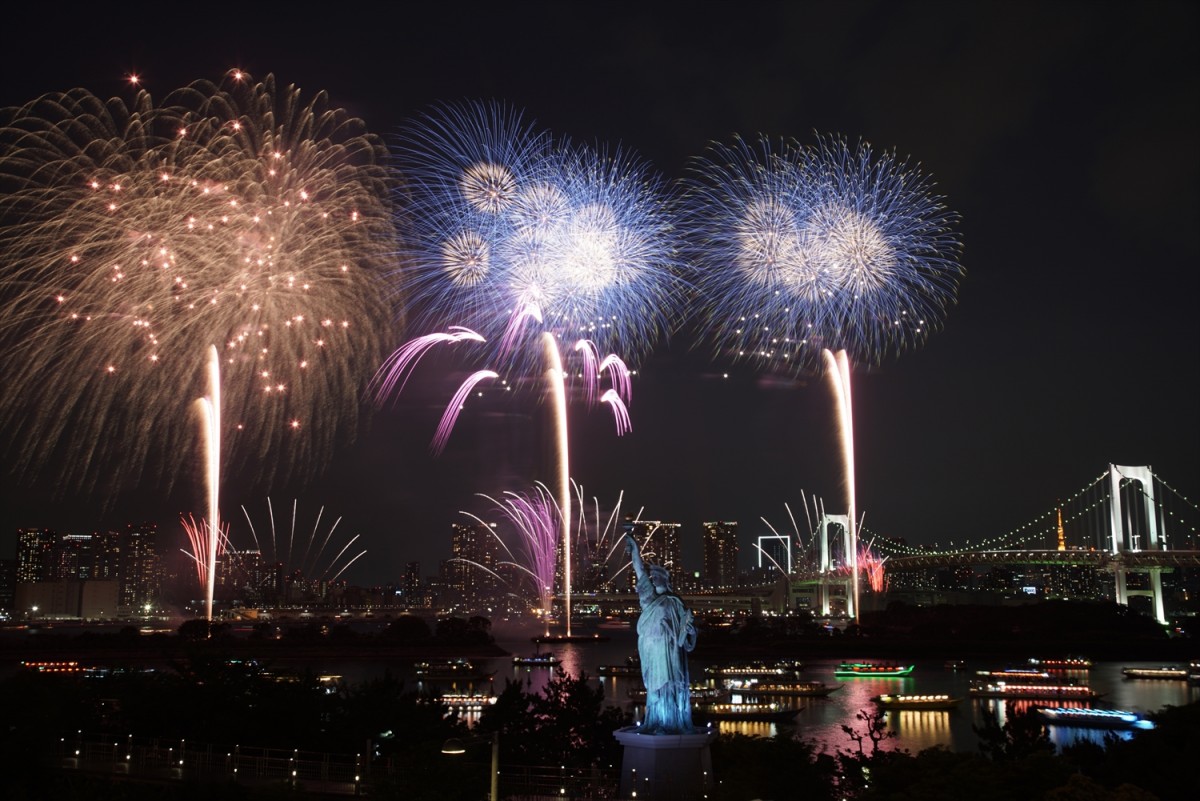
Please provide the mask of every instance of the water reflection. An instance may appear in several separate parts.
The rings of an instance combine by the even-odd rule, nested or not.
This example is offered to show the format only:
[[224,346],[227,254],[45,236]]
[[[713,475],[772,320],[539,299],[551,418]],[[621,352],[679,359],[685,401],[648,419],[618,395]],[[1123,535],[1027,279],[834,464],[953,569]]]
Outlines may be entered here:
[[902,740],[906,749],[914,752],[944,744],[951,739],[950,718],[959,714],[957,710],[892,710],[885,713],[885,720],[889,730],[896,732],[896,740]]

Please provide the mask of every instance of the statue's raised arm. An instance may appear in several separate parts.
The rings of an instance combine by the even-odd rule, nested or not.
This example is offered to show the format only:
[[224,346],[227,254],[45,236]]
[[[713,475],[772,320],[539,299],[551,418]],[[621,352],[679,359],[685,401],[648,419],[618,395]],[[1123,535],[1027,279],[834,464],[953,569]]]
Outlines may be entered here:
[[631,534],[627,534],[625,543],[627,555],[631,558],[633,568],[636,578],[640,581],[645,575],[645,569],[643,561],[640,554],[640,550],[635,538]]

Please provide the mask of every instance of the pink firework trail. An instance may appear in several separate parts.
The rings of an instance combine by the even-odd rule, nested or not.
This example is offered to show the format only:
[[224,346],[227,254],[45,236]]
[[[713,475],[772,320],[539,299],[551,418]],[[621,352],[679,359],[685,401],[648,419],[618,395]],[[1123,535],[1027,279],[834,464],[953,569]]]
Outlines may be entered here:
[[599,352],[592,340],[582,339],[575,343],[574,350],[580,354],[583,361],[583,377],[586,400],[589,406],[595,404],[595,392],[599,382]]
[[[537,483],[534,493],[505,492],[503,500],[482,494],[507,520],[520,536],[515,546],[516,554],[500,541],[513,559],[499,563],[513,567],[522,573],[533,585],[539,610],[543,614],[548,614],[552,608],[562,516],[553,495],[545,485]],[[479,516],[464,512],[464,514],[491,529]]]
[[438,426],[431,448],[435,455],[440,455],[444,449],[467,397],[479,382],[486,379],[494,379],[499,377],[496,372],[489,370],[481,370],[469,376],[459,388],[448,405]]
[[631,374],[623,360],[615,354],[608,354],[600,364],[599,368],[601,372],[607,371],[613,388],[620,396],[626,405],[631,403],[632,393]]
[[614,416],[617,436],[621,436],[631,431],[631,420],[625,404],[616,390],[610,388],[602,395],[601,402],[611,405]]
[[430,349],[439,344],[451,344],[467,340],[481,343],[485,341],[484,337],[468,328],[452,325],[447,332],[440,332],[419,337],[405,344],[391,355],[378,370],[372,382],[375,396],[379,400],[403,390],[409,378],[421,359]]
[[500,357],[504,358],[513,353],[516,346],[516,342],[526,321],[532,319],[540,326],[543,321],[541,309],[534,303],[528,302],[523,304],[517,313],[513,314],[506,328],[500,344]]

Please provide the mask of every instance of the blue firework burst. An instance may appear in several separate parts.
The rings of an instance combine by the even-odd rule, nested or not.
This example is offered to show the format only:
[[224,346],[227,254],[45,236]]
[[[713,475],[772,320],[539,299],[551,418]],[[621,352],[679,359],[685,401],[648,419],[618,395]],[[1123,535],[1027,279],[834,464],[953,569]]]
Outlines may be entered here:
[[511,299],[504,291],[503,268],[494,251],[510,221],[511,204],[537,182],[537,171],[545,167],[550,149],[549,136],[526,121],[520,111],[504,104],[470,102],[440,106],[412,123],[403,134],[398,151],[405,186],[400,224],[410,235],[411,248],[406,254],[406,288],[416,326],[429,329],[451,322],[480,326],[483,320],[503,319],[511,310]]
[[813,148],[761,138],[753,146],[738,138],[730,145],[716,145],[694,164],[688,190],[687,216],[692,256],[707,311],[708,330],[720,348],[741,357],[780,363],[797,372],[814,366],[824,348],[847,350],[855,361],[875,362],[924,341],[954,299],[962,270],[957,258],[961,246],[953,227],[958,217],[947,209],[927,177],[891,152],[875,153],[866,142],[852,146],[839,137],[820,137]]
[[585,337],[601,348],[637,358],[677,320],[680,277],[679,249],[669,209],[670,197],[662,181],[629,153],[558,143],[524,123],[520,114],[504,106],[473,104],[446,108],[426,118],[407,137],[403,151],[410,196],[406,211],[418,246],[411,259],[410,292],[420,327],[430,330],[451,325],[468,325],[485,337],[505,368],[521,371],[540,362],[539,349],[528,344],[547,330],[568,343]]

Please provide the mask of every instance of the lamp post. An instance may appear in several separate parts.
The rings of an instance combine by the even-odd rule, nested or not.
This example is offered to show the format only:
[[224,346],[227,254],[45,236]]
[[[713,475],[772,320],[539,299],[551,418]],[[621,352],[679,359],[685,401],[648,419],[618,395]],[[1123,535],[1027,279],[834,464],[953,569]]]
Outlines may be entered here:
[[[491,757],[490,780],[488,801],[499,801],[498,783],[499,777],[499,732],[495,731],[491,737]],[[488,738],[481,736],[462,740],[455,738],[448,739],[442,746],[441,753],[452,755],[460,755],[465,753],[467,746],[486,742]]]

